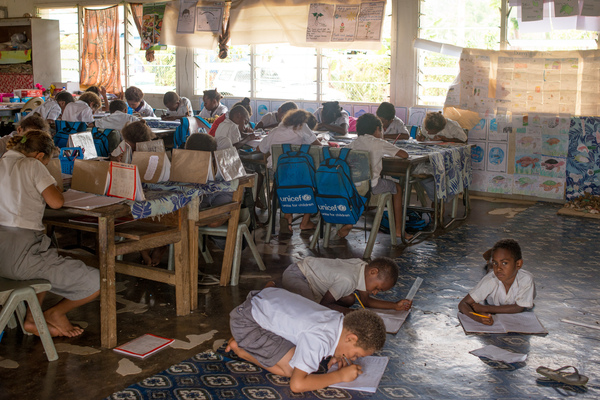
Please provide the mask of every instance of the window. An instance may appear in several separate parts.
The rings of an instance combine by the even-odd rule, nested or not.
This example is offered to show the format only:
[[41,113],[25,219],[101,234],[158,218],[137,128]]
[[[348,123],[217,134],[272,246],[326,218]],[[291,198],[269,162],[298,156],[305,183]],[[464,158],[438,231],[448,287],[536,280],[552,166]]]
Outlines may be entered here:
[[195,90],[195,94],[201,95],[204,90],[217,88],[220,93],[226,96],[243,97],[250,97],[251,93],[251,63],[250,46],[230,46],[228,58],[224,60],[218,59],[218,54],[216,50],[204,50],[196,49],[194,53],[196,81]]
[[[532,33],[522,32],[519,28],[519,22],[516,16],[509,16],[508,33],[508,48],[512,50],[536,50],[541,51],[564,50],[576,50],[597,49],[597,43],[598,33],[593,31],[571,30],[555,30],[553,29],[549,32],[540,32]],[[516,14],[514,11],[510,14]]]
[[61,59],[61,82],[79,82],[79,53],[78,18],[78,8],[74,8],[46,9],[42,9],[38,11],[38,16],[47,19],[59,20]]

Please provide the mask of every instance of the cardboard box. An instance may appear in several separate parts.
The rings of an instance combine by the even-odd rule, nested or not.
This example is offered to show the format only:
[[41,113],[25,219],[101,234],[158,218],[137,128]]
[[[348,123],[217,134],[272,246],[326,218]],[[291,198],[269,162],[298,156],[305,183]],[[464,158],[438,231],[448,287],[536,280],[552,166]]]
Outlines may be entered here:
[[33,98],[34,97],[40,97],[44,96],[42,90],[36,89],[15,89],[14,92],[15,97],[22,98],[29,97]]

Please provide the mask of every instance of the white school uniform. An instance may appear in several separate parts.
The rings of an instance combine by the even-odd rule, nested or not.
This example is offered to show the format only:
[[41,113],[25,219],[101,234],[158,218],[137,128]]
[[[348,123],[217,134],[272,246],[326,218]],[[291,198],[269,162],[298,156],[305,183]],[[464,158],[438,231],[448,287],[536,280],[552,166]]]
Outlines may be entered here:
[[[349,124],[349,115],[347,111],[343,110],[341,110],[341,116],[335,120],[332,124],[333,125],[340,126],[345,123],[348,128]],[[319,107],[315,112],[314,114],[316,118],[318,123],[324,122],[322,120],[322,115],[323,107]]]
[[369,155],[371,167],[371,187],[377,186],[382,169],[382,157],[392,157],[396,155],[400,149],[394,145],[382,139],[367,134],[360,136],[346,147],[356,150],[364,150],[369,152]]
[[62,110],[54,98],[50,98],[42,104],[34,109],[22,119],[27,118],[35,113],[40,114],[43,119],[48,120],[55,120],[59,118],[62,112]]
[[[310,129],[305,122],[299,129],[294,129],[291,127],[280,125],[270,131],[269,135],[265,136],[259,144],[259,150],[263,153],[270,153],[272,145],[277,144],[311,144],[317,140],[316,136]],[[268,169],[272,167],[272,157],[269,156],[267,164]]]
[[394,118],[388,127],[383,133],[386,134],[407,134],[409,133],[404,123],[401,119],[396,116]]
[[[448,138],[454,138],[459,140],[463,142],[467,142],[467,136],[465,132],[461,126],[455,121],[446,118],[446,125],[444,129],[436,134]],[[423,135],[428,138],[432,138],[433,136],[427,134],[427,133],[423,128]]]
[[44,230],[42,220],[46,204],[41,193],[50,186],[57,183],[44,165],[38,160],[13,150],[8,150],[0,160],[0,181],[5,188],[12,188],[8,190],[3,190],[3,194],[0,198],[0,225],[40,231]]
[[94,122],[93,112],[89,105],[85,102],[78,99],[77,101],[67,104],[61,119],[65,121],[76,122],[84,122],[89,123]]
[[260,123],[262,123],[263,127],[270,127],[274,125],[278,125],[279,121],[277,119],[277,112],[269,112],[264,115],[263,116],[259,122]]
[[188,98],[184,97],[180,97],[179,105],[176,111],[173,111],[167,110],[166,115],[169,116],[188,117],[192,117],[193,115],[193,110],[191,101]]
[[138,113],[141,117],[156,117],[154,113],[153,107],[143,100],[139,104],[138,108],[133,110],[134,113]]
[[216,109],[211,112],[204,107],[199,114],[200,117],[205,118],[211,118],[213,117],[222,115],[227,113],[228,112],[228,108],[220,102]]
[[218,127],[215,133],[215,138],[225,137],[230,139],[232,144],[237,143],[242,140],[238,125],[227,117]]
[[322,358],[333,355],[340,339],[343,327],[343,314],[325,307],[312,301],[280,288],[271,287],[264,289],[252,298],[252,317],[261,327],[280,336],[297,346],[289,364],[292,368],[296,368],[307,373],[311,373],[317,371]]
[[364,273],[367,263],[360,259],[355,258],[351,259],[332,259],[307,257],[297,263],[298,267],[306,278],[312,290],[315,297],[315,301],[319,302],[328,290],[336,301],[345,296],[352,294],[355,290],[366,291],[366,286]]
[[120,162],[123,163],[130,164],[132,160],[132,155],[133,151],[130,145],[124,140],[122,141],[121,141],[119,145],[112,151],[111,156],[116,157],[121,156],[119,155],[123,154],[123,156]]
[[120,111],[116,111],[109,115],[99,119],[95,121],[95,126],[101,129],[112,129],[121,131],[125,125],[131,122],[135,122],[140,120],[140,118]]
[[473,300],[478,303],[483,303],[486,299],[488,304],[497,306],[502,305],[507,305],[516,304],[521,307],[530,308],[534,305],[533,301],[536,295],[534,282],[532,274],[521,269],[517,273],[516,278],[507,293],[504,285],[495,275],[493,271],[484,276],[474,289],[469,292]]

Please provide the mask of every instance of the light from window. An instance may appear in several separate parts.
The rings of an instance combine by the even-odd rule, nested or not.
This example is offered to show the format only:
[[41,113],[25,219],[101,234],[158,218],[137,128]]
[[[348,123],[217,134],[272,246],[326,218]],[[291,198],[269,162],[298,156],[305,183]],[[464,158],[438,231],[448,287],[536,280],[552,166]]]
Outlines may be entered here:
[[38,15],[45,19],[59,20],[60,39],[61,77],[61,82],[79,82],[80,78],[79,73],[79,60],[78,19],[78,12],[77,8],[62,8],[58,9],[40,9]]
[[196,49],[194,53],[196,79],[195,94],[201,95],[204,90],[208,90],[216,88],[223,96],[238,97],[250,97],[251,84],[250,53],[250,46],[230,46],[228,59],[223,60],[219,59],[217,50],[204,50]]

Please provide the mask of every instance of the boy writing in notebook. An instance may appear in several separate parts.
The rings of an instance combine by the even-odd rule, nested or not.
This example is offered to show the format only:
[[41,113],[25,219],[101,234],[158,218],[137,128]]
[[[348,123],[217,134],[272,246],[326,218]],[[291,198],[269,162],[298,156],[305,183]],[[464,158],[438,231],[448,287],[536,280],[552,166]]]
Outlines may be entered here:
[[[362,373],[361,367],[347,361],[368,356],[384,347],[386,336],[385,326],[381,318],[373,312],[361,310],[345,316],[302,297],[279,288],[268,287],[260,291],[250,292],[245,302],[230,312],[230,326],[233,336],[225,351],[234,351],[238,356],[263,368],[272,373],[290,378],[290,389],[294,392],[303,392],[321,389],[336,383],[353,381]],[[328,356],[332,356],[328,366],[338,363],[338,371],[323,374],[312,374],[318,370],[321,360]]]
[[370,297],[381,291],[388,291],[396,284],[398,277],[398,267],[392,259],[384,257],[376,258],[368,264],[360,259],[335,259],[307,257],[297,263],[291,264],[284,272],[282,278],[282,287],[290,291],[317,302],[332,309],[346,314],[354,311],[347,307],[354,305],[356,298],[353,292],[358,291],[359,302],[366,307],[383,309],[408,310],[412,306],[412,301],[405,299],[395,302],[381,300]]
[[492,314],[505,313],[509,314],[521,312],[533,307],[536,292],[532,274],[521,269],[523,263],[520,246],[514,239],[505,239],[497,242],[492,248],[491,263],[492,270],[459,303],[459,311],[476,321],[491,326],[494,322]]

